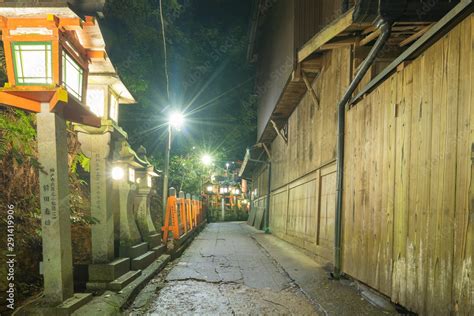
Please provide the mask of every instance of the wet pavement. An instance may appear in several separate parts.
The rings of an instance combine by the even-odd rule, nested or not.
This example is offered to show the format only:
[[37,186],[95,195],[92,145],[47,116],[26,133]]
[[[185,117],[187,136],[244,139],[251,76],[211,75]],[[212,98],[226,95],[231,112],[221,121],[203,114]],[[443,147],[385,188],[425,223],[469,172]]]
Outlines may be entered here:
[[252,231],[245,228],[245,224],[237,223],[214,223],[207,226],[169,270],[152,281],[140,294],[130,308],[127,314],[134,315],[178,315],[182,314],[221,315],[242,314],[246,315],[279,314],[318,315],[316,308],[271,256],[252,238]]
[[242,223],[214,223],[208,225],[192,243],[182,256],[170,265],[144,288],[127,311],[125,315],[187,315],[191,314],[202,315],[274,315],[384,315],[392,313],[374,306],[360,295],[353,282],[330,281],[326,270],[312,258],[297,248],[271,235],[266,235]]

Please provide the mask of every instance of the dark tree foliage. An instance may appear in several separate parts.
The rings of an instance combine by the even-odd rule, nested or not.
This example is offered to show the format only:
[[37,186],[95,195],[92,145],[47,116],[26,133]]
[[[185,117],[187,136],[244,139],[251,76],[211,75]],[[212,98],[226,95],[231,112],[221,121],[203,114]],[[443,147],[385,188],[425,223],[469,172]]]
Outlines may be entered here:
[[102,23],[110,55],[123,80],[138,101],[138,105],[122,107],[120,123],[129,134],[132,146],[145,145],[149,153],[160,161],[167,138],[164,126],[169,112],[176,107],[188,114],[186,126],[174,139],[173,154],[186,156],[194,146],[202,151],[222,151],[229,160],[241,159],[246,147],[255,142],[255,127],[256,113],[254,99],[251,95],[254,87],[254,69],[246,62],[247,33],[251,4],[250,0],[241,1],[223,0],[162,0],[167,48],[167,63],[169,70],[170,96],[167,95],[165,71],[165,62],[159,4],[159,0],[109,0],[106,5],[105,19]]

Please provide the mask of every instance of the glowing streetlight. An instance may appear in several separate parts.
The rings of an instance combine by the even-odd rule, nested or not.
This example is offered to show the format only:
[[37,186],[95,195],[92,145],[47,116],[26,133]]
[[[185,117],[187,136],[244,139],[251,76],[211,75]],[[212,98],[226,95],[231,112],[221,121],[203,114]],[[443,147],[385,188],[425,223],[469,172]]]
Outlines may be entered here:
[[165,157],[165,164],[163,182],[163,219],[165,216],[166,206],[168,195],[168,187],[169,171],[170,155],[172,140],[172,129],[179,131],[185,122],[185,118],[183,113],[178,111],[174,111],[169,114],[168,120],[168,145],[166,146]]
[[213,158],[208,154],[206,154],[202,156],[201,161],[205,166],[210,166],[212,164],[213,160]]
[[185,119],[183,113],[176,111],[170,114],[168,122],[170,126],[176,129],[176,130],[180,130],[184,123]]

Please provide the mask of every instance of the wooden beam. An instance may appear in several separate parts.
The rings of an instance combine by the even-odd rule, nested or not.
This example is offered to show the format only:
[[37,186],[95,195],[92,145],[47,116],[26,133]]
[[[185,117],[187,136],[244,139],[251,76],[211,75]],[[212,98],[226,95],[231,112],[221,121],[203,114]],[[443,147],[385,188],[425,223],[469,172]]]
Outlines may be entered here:
[[359,42],[359,46],[364,46],[369,43],[378,38],[381,33],[380,29],[377,29],[377,30],[373,32],[364,38]]
[[317,108],[318,111],[320,107],[320,102],[312,86],[312,85],[304,72],[302,72],[302,77],[304,82],[316,108]]
[[411,43],[420,37],[428,31],[432,26],[433,25],[429,25],[425,27],[421,29],[421,30],[414,34],[402,41],[399,45],[401,47],[403,47]]
[[321,70],[323,65],[322,58],[323,57],[316,57],[318,58],[314,58],[306,60],[301,63],[300,62],[301,67],[301,71],[309,73],[319,73]]
[[320,49],[320,47],[327,43],[342,32],[349,28],[353,23],[353,14],[354,10],[353,8],[345,13],[332,23],[327,26],[312,38],[299,50],[298,55],[298,62],[302,62],[308,57],[315,52]]
[[356,37],[351,37],[353,38],[349,38],[332,42],[325,44],[318,49],[320,50],[330,50],[339,48],[352,45],[358,41],[358,38]]
[[1,91],[0,92],[0,104],[3,104],[14,107],[33,112],[37,113],[40,112],[40,102],[21,97],[7,92]]
[[402,63],[409,58],[417,57],[421,51],[432,43],[433,39],[437,37],[439,33],[443,34],[451,29],[448,27],[452,24],[453,20],[457,20],[461,17],[465,16],[466,12],[470,14],[472,13],[472,0],[463,0],[458,4],[440,20],[436,23],[415,42],[408,48],[395,60],[365,86],[360,91],[350,102],[350,104],[354,104],[358,100],[371,91],[395,70]]
[[270,120],[271,123],[278,136],[282,138],[283,141],[287,144],[288,144],[288,139],[282,134],[275,121],[274,120]]
[[107,55],[105,51],[103,50],[86,50],[87,56],[90,59],[105,59]]

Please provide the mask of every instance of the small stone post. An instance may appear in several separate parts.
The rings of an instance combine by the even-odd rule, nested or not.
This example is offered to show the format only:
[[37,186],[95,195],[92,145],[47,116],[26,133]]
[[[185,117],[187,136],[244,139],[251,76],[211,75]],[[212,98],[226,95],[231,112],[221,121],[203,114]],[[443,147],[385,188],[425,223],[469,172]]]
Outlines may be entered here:
[[68,159],[66,121],[54,113],[49,113],[49,104],[45,103],[41,105],[42,112],[37,114],[37,132],[39,161],[42,168],[39,174],[42,221],[43,261],[44,289],[44,301],[53,304],[58,304],[73,296],[73,280],[71,238],[71,230],[69,198]]
[[125,170],[125,177],[117,182],[118,196],[120,224],[119,225],[119,257],[131,257],[130,248],[138,244],[142,243],[141,236],[137,226],[133,212],[133,206],[136,193],[136,184],[129,182],[128,165],[122,163],[121,167]]
[[151,249],[160,245],[161,243],[161,234],[158,234],[152,220],[150,212],[150,201],[152,188],[148,178],[152,176],[148,174],[147,168],[143,170],[136,170],[137,179],[140,179],[139,183],[137,184],[138,188],[135,198],[135,206],[137,217],[137,221],[138,227],[142,236],[144,240],[148,242]]

